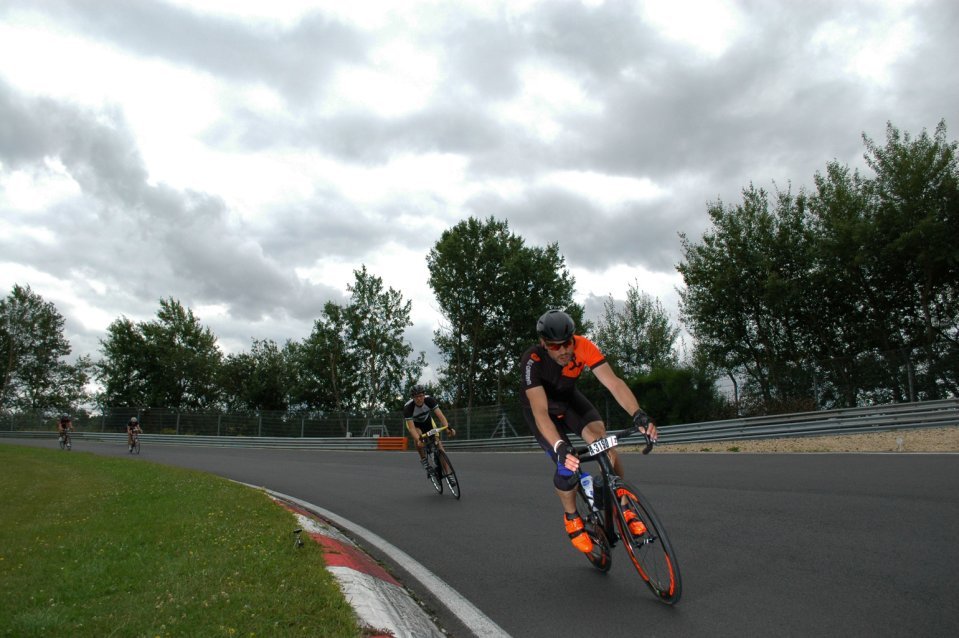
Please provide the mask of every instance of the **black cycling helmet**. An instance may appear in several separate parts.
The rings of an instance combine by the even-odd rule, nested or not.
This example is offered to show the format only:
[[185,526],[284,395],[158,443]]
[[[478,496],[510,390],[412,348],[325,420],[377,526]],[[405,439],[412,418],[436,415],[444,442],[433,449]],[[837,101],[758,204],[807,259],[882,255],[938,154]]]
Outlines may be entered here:
[[536,327],[537,332],[544,340],[552,342],[564,342],[573,337],[575,330],[575,323],[569,315],[561,310],[556,309],[545,312],[538,320]]
[[410,396],[413,397],[417,396],[419,394],[425,394],[426,389],[423,385],[417,384],[412,386],[410,390]]

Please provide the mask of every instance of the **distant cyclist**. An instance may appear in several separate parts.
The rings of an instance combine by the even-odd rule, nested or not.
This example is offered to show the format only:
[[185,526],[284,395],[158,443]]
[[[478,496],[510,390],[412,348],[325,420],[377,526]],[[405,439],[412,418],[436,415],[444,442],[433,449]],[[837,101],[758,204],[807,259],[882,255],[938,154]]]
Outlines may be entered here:
[[58,428],[58,438],[60,441],[64,441],[66,436],[69,431],[73,430],[72,419],[68,414],[62,414],[59,418],[57,426]]
[[[411,398],[404,406],[404,418],[407,429],[412,437],[424,469],[428,470],[427,461],[421,436],[433,427],[434,415],[439,421],[440,426],[447,427],[450,438],[455,436],[455,429],[450,427],[447,419],[440,408],[437,401],[431,396],[426,395],[424,385],[414,385],[410,390]],[[441,441],[438,446],[443,449]]]
[[[521,399],[524,416],[535,438],[554,463],[553,482],[564,509],[565,528],[574,547],[583,552],[592,551],[592,543],[576,510],[575,500],[579,459],[573,454],[568,434],[575,433],[589,443],[606,436],[606,429],[598,411],[574,385],[584,369],[589,368],[620,405],[653,441],[657,438],[656,428],[641,409],[635,396],[625,382],[614,372],[597,346],[587,338],[575,335],[575,322],[566,312],[551,309],[538,319],[536,329],[541,341],[524,352],[521,361]],[[627,512],[627,522],[631,535],[640,536],[647,530],[633,512]],[[624,476],[620,461],[614,450],[609,450],[616,474]]]
[[128,451],[133,452],[133,442],[134,434],[138,434],[142,432],[137,417],[133,416],[128,422],[126,428],[128,439]]

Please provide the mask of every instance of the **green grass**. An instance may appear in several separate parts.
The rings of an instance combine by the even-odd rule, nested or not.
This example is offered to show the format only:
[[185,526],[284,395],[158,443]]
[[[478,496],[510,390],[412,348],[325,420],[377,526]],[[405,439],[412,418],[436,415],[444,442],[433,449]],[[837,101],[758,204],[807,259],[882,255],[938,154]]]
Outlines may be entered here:
[[138,459],[110,459],[89,454],[3,445],[0,449],[0,593],[0,636],[143,637],[362,636],[354,613],[326,569],[320,545],[308,540],[302,548],[293,548],[294,517],[262,493],[211,475],[152,464]]

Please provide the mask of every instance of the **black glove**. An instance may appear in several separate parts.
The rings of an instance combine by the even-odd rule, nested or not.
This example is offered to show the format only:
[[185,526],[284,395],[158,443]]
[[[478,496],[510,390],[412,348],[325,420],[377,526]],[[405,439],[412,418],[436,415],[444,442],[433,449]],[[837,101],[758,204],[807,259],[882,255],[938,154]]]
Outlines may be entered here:
[[638,409],[633,415],[633,425],[639,427],[646,428],[650,420],[648,415],[642,409]]
[[555,449],[557,457],[557,467],[561,469],[565,469],[565,465],[566,457],[572,452],[572,448],[570,444],[563,440],[561,440],[557,445]]

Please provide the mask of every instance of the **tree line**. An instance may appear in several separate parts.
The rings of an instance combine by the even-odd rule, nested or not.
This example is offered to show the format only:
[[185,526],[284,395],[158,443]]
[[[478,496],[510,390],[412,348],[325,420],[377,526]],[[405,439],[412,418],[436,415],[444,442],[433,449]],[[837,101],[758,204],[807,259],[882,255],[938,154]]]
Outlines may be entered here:
[[718,201],[708,206],[713,228],[697,242],[681,236],[685,259],[678,267],[686,286],[680,293],[682,319],[693,336],[700,361],[742,385],[743,394],[754,410],[794,410],[952,397],[959,395],[959,177],[955,141],[948,142],[944,120],[931,136],[924,130],[915,139],[888,123],[884,146],[863,134],[866,164],[875,174],[869,178],[833,160],[814,177],[814,189],[793,194],[789,189],[771,194],[750,184],[742,192],[743,202],[728,206]]
[[[741,414],[957,396],[957,365],[959,189],[955,142],[947,141],[944,121],[934,131],[913,138],[888,124],[883,147],[863,135],[871,178],[832,161],[814,178],[814,191],[770,193],[749,184],[735,206],[713,201],[706,207],[713,226],[695,241],[680,233],[683,258],[677,266],[685,285],[680,291],[681,320],[693,342],[681,345],[680,333],[659,301],[642,292],[640,281],[630,285],[625,302],[608,299],[596,325],[583,320],[583,307],[574,302],[575,284],[557,244],[533,247],[501,220],[468,218],[443,232],[426,257],[430,286],[443,319],[433,338],[441,357],[435,391],[451,408],[513,403],[519,386],[518,357],[535,340],[534,321],[546,308],[564,308],[600,347],[637,393],[642,404],[663,423],[690,422],[729,415],[733,409],[716,388],[723,377],[735,386]],[[59,311],[26,286],[17,285],[0,303],[0,410],[58,410],[79,405],[164,407],[168,409],[373,414],[399,409],[411,384],[422,378],[427,361],[405,338],[412,304],[363,266],[354,271],[347,304],[327,303],[308,337],[298,341],[253,340],[248,351],[224,356],[212,331],[175,298],[162,299],[155,319],[138,323],[122,316],[108,326],[98,361],[85,356],[66,364],[70,350]],[[583,390],[598,397],[600,386],[586,377]],[[100,392],[91,398],[85,388],[99,380]]]

